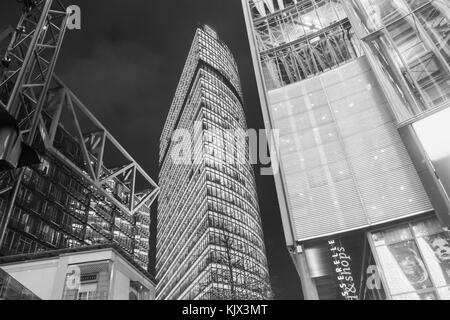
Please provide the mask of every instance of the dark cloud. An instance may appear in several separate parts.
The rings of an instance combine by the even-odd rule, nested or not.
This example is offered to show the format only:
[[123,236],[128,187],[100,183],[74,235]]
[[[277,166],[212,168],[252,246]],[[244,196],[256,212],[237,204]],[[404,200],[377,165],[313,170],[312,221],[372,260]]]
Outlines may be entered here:
[[76,57],[59,66],[58,71],[63,80],[83,101],[93,114],[97,116],[107,128],[151,174],[153,178],[157,178],[155,167],[157,159],[154,152],[161,129],[161,123],[165,117],[165,111],[163,107],[167,102],[161,95],[157,95],[157,88],[164,86],[164,80],[160,75],[164,73],[163,66],[165,61],[162,56],[135,42],[125,42],[114,45],[107,42],[100,42],[94,44],[89,56],[81,57]]
[[[212,26],[234,54],[239,67],[246,103],[245,109],[249,128],[263,128],[263,124],[240,0],[189,0],[167,1],[145,0],[62,0],[67,4],[78,4],[82,10],[82,31],[67,31],[56,71],[62,79],[78,96],[91,111],[154,179],[158,177],[158,155],[159,137],[173,97],[196,27],[204,23]],[[300,299],[300,287],[298,277],[286,250],[273,178],[256,176],[270,269],[276,297],[280,299]],[[13,0],[2,0],[0,6],[0,27],[16,24],[20,13],[20,6]]]

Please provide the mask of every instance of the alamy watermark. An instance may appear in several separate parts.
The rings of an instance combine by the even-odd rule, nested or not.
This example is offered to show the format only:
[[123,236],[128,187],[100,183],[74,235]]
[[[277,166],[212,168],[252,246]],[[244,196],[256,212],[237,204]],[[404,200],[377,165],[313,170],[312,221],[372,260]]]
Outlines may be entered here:
[[279,130],[260,130],[250,129],[246,130],[240,129],[205,128],[205,124],[200,121],[195,121],[192,129],[185,129],[179,128],[174,131],[171,139],[172,145],[169,151],[170,157],[175,165],[196,165],[208,160],[218,163],[224,163],[232,165],[243,165],[252,164],[261,166],[260,171],[260,175],[276,175],[279,171],[278,155],[279,141]]
[[81,283],[81,271],[79,267],[75,265],[73,265],[68,267],[66,275],[66,288],[69,290],[79,290]]
[[70,5],[72,6],[67,7],[66,11],[68,14],[67,22],[66,26],[68,30],[80,30],[81,28],[81,9],[79,6],[75,5]]

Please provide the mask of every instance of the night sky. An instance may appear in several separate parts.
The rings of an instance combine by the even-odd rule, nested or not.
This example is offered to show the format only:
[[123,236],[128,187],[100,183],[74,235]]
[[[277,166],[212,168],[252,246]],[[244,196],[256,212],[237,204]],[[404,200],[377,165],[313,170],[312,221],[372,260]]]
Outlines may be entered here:
[[[232,51],[238,63],[245,99],[245,110],[249,128],[262,129],[263,123],[242,9],[240,0],[189,0],[167,1],[145,0],[64,0],[65,5],[75,4],[80,6],[82,11],[82,30],[67,31],[56,70],[59,76],[147,172],[156,181],[158,176],[158,160],[159,138],[197,26],[207,24],[217,31],[220,37]],[[255,170],[272,285],[276,299],[300,299],[300,284],[292,262],[286,250],[273,177],[259,175],[259,170]],[[13,0],[0,0],[0,30],[9,25],[15,26],[20,16],[20,5]]]

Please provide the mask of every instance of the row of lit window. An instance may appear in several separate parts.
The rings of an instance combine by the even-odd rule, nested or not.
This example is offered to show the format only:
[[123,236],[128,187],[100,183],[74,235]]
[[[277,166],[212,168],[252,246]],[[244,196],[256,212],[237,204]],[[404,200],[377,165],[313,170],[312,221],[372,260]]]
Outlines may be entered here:
[[[180,265],[184,264],[187,257],[191,258],[193,248],[197,246],[199,240],[203,235],[207,227],[206,213],[202,214],[198,214],[188,223],[186,223],[183,231],[178,238],[177,236],[175,242],[163,247],[164,251],[162,255],[160,254],[157,260],[157,265],[158,275],[162,273],[165,275],[161,279],[165,277],[170,277],[170,274],[178,270]],[[199,249],[195,249],[196,252]]]
[[[180,219],[178,218],[185,216],[184,212],[189,212],[187,206],[191,206],[191,207],[197,203],[202,193],[201,191],[204,183],[200,177],[198,177],[194,180],[188,180],[190,171],[185,171],[182,176],[186,183],[176,185],[161,187],[161,205],[158,201],[158,233],[162,235],[166,235],[166,229],[174,227],[172,222]],[[173,201],[173,199],[179,199],[179,201]],[[175,212],[178,214],[171,214]]]
[[185,190],[188,194],[189,198],[185,199],[182,201],[177,201],[175,208],[162,212],[164,215],[164,221],[158,222],[158,227],[157,242],[158,248],[160,247],[166,246],[166,240],[173,243],[173,238],[170,238],[170,235],[177,231],[175,230],[182,230],[185,224],[191,220],[195,215],[200,213],[203,206],[205,206],[206,194],[203,179],[199,179],[191,185],[189,189]]
[[162,161],[166,153],[171,140],[171,136],[175,127],[176,122],[178,121],[179,115],[185,105],[185,101],[186,95],[191,83],[193,74],[196,67],[198,61],[196,57],[196,51],[193,44],[184,68],[182,74],[181,78],[177,87],[176,92],[169,111],[169,114],[166,120],[160,139],[160,164],[164,165]]
[[[239,85],[240,85],[239,81],[235,82],[236,83],[231,83],[232,88],[228,83],[224,82],[224,78],[223,74],[218,73],[217,70],[205,65],[202,69],[205,71],[203,76],[207,84],[219,90],[227,95],[230,99],[239,101],[239,97],[242,101],[242,93]],[[239,96],[235,96],[233,89],[236,90]]]
[[[166,190],[170,190],[174,193],[177,188],[179,188],[183,185],[186,185],[190,183],[189,178],[189,173],[192,168],[191,166],[183,165],[176,164],[171,161],[170,157],[166,157],[166,159],[163,164],[160,173],[160,185],[162,198],[164,203],[164,196],[168,197]],[[189,115],[190,114],[194,114],[199,111],[192,108],[188,108],[183,115],[179,128],[192,128],[193,121]],[[168,208],[164,208],[164,204],[160,206],[158,203],[158,219],[164,219]],[[182,188],[177,190],[180,194],[186,190]],[[171,145],[168,152],[170,153],[173,146]],[[169,205],[176,205],[172,202],[168,202]],[[177,194],[170,194],[171,197]],[[198,157],[195,154],[194,157]]]
[[256,197],[256,193],[252,193],[250,189],[242,187],[242,184],[235,179],[231,179],[229,175],[227,175],[220,171],[215,169],[207,168],[207,181],[216,184],[216,194],[218,195],[214,194],[214,189],[212,195],[219,197],[219,192],[220,190],[220,195],[225,201],[231,202],[232,198],[231,198],[235,193],[242,198],[247,200],[256,209],[258,206],[257,198]]
[[[185,250],[184,262],[180,269],[181,259],[174,260],[178,262],[176,268],[172,268],[163,272],[157,268],[158,292],[162,294],[167,294],[177,286],[182,287],[184,283],[186,283],[190,282],[190,278],[195,277],[202,271],[199,271],[207,266],[205,255],[205,251],[208,245],[208,239],[207,234],[198,232],[196,235],[196,242],[192,241],[191,246],[195,246],[195,251]],[[204,227],[207,227],[207,220],[204,218],[203,223]],[[186,277],[183,284],[180,281],[182,277]]]
[[[215,184],[208,181],[207,184],[207,195],[213,197],[217,198],[235,205],[235,206],[239,207],[253,215],[256,212],[258,212],[258,205],[255,197],[251,200],[247,199],[238,194],[237,194],[230,190],[226,190],[223,188],[221,188]],[[256,219],[256,216],[253,217]]]
[[248,213],[241,208],[231,205],[227,202],[217,198],[209,197],[208,200],[208,210],[214,212],[231,217],[236,221],[240,223],[244,224],[250,228],[250,230],[262,239],[263,238],[260,220],[255,220],[254,215]]
[[[232,82],[236,89],[240,90],[239,79],[237,67],[230,51],[226,49],[226,47],[216,40],[211,38],[208,36],[206,37],[200,37],[200,44],[204,45],[203,47],[200,45],[200,58],[208,63],[212,66],[217,69],[227,78]],[[202,40],[206,40],[205,42]]]
[[211,213],[208,218],[210,230],[209,235],[209,239],[210,243],[220,247],[221,250],[226,250],[230,249],[233,255],[239,256],[242,260],[242,262],[253,259],[256,264],[266,266],[265,252],[263,240],[259,237],[255,238],[242,227],[235,224],[234,221],[227,220],[225,216],[219,217],[215,213]]
[[[35,253],[44,251],[48,249],[48,247],[41,245],[37,240],[33,240],[21,234],[10,229],[6,231],[5,239],[2,245],[1,250],[4,254],[8,255],[23,254]],[[80,242],[63,234],[62,236],[61,245],[62,248],[70,248],[82,246]]]

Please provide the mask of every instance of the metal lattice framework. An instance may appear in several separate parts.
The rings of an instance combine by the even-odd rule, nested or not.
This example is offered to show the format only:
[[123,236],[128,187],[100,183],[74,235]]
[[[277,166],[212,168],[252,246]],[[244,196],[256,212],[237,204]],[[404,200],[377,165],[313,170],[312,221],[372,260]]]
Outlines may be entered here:
[[[46,150],[75,172],[84,178],[115,205],[131,216],[141,209],[143,205],[150,206],[160,191],[156,184],[102,125],[54,73],[54,69],[66,29],[68,14],[63,4],[58,0],[38,0],[36,1],[24,1],[24,10],[17,27],[12,35],[7,51],[2,60],[3,68],[0,79],[0,105],[17,119],[22,136],[28,145],[44,144]],[[6,213],[1,216],[0,225],[0,244],[2,243],[24,172],[23,169],[0,174],[0,180],[8,175],[12,178],[13,184],[0,191],[0,195],[9,192],[9,197]],[[82,157],[77,158],[71,157],[67,144],[74,143],[81,151]],[[120,193],[112,191],[111,183],[121,186]],[[110,152],[108,159],[114,158],[116,162],[108,165],[106,152]],[[69,140],[57,140],[63,136],[71,136]]]
[[277,87],[302,80],[330,69],[360,55],[361,51],[359,47],[353,40],[351,30],[351,26],[345,18],[343,21],[332,25],[315,33],[311,36],[302,38],[297,41],[267,51],[261,52],[261,60],[265,70],[265,75],[271,87]]
[[[156,184],[105,128],[70,90],[64,85],[60,79],[54,76],[54,80],[59,85],[47,94],[47,101],[43,116],[47,119],[41,128],[44,133],[43,141],[47,150],[65,163],[73,170],[82,176],[104,193],[119,208],[131,215],[135,213],[144,205],[154,201],[158,193],[159,189]],[[81,148],[82,159],[78,161],[71,160],[66,154],[65,146],[57,141],[57,132],[63,128],[67,132],[71,127],[70,135],[74,137],[77,143]],[[115,184],[121,184],[125,196],[120,197],[111,192],[108,183],[113,180]],[[117,160],[112,164],[107,163],[106,151]],[[138,186],[139,178],[147,183],[143,186]],[[138,187],[145,190],[138,192]]]
[[449,48],[450,38],[450,6],[446,1],[402,2],[367,3],[359,1],[352,4],[355,16],[358,22],[362,22],[358,30],[361,38],[370,48],[371,52],[376,54],[383,67],[396,82],[402,93],[398,94],[404,102],[401,107],[396,107],[396,114],[400,124],[404,126],[423,114],[447,107],[450,102],[450,92],[448,84],[450,77],[450,52]]
[[311,77],[339,65],[360,55],[361,51],[359,45],[354,37],[354,33],[340,2],[336,0],[304,0],[300,1],[282,0],[278,1],[268,0],[249,0],[250,7],[252,14],[257,47],[263,68],[265,79],[270,90]]

